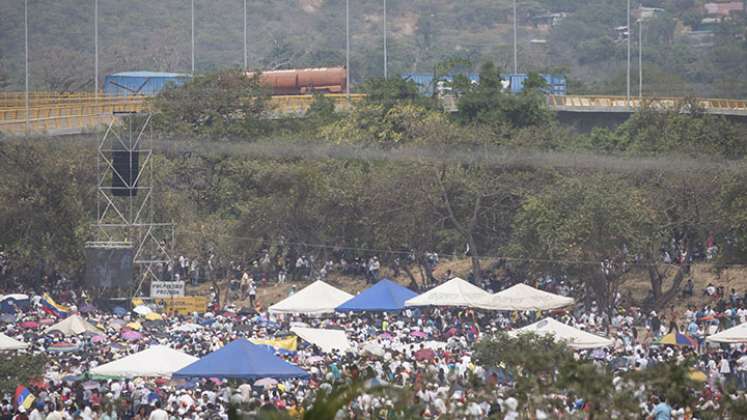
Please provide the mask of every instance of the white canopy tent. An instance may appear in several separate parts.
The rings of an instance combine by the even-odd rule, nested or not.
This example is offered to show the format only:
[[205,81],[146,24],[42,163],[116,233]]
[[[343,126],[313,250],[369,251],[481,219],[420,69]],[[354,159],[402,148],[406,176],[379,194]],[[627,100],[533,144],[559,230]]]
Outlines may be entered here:
[[13,350],[18,350],[28,348],[29,344],[19,341],[4,334],[0,333],[0,351]]
[[198,358],[170,348],[171,347],[160,345],[154,345],[142,351],[113,361],[95,368],[89,372],[93,375],[102,377],[123,378],[148,377],[170,377],[172,373],[181,369],[199,360]]
[[525,284],[521,283],[513,286],[507,289],[477,301],[476,306],[484,309],[512,311],[537,310],[549,310],[568,306],[574,303],[574,298],[561,296],[537,289]]
[[308,286],[285,299],[269,307],[269,312],[277,314],[282,313],[320,314],[335,312],[335,308],[353,297],[353,296],[322,281],[318,280]]
[[75,314],[70,316],[59,322],[47,328],[46,332],[54,331],[58,331],[67,336],[72,336],[88,332],[96,334],[104,334],[100,330],[86,321],[79,315]]
[[292,327],[290,331],[306,341],[319,347],[324,353],[330,353],[334,350],[337,350],[342,353],[352,350],[352,347],[344,331],[342,330],[325,329],[296,327]]
[[744,323],[725,330],[713,335],[706,338],[706,341],[710,342],[723,343],[729,343],[733,344],[740,343],[747,343],[747,323]]
[[612,341],[604,337],[589,333],[580,329],[564,324],[551,318],[545,318],[537,322],[516,330],[510,331],[509,334],[513,336],[517,336],[524,333],[533,333],[541,336],[552,335],[558,340],[567,342],[568,346],[577,350],[598,348],[612,346]]
[[406,301],[404,306],[445,306],[468,307],[474,307],[475,303],[490,296],[490,294],[482,289],[462,279],[457,277],[442,284],[426,292]]

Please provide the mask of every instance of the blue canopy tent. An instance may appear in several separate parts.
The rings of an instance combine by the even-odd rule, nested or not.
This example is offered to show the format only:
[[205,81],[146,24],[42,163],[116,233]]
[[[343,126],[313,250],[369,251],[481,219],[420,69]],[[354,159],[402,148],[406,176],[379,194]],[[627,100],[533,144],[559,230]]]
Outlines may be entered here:
[[231,378],[254,380],[269,377],[277,379],[294,378],[306,378],[310,376],[306,371],[281,359],[259,346],[252,343],[245,339],[238,339],[218,350],[208,354],[199,360],[174,373],[171,377],[178,378],[194,378],[198,377]]
[[389,312],[400,311],[405,307],[404,302],[409,299],[416,297],[416,293],[388,279],[382,279],[374,285],[337,307],[335,311],[342,312]]

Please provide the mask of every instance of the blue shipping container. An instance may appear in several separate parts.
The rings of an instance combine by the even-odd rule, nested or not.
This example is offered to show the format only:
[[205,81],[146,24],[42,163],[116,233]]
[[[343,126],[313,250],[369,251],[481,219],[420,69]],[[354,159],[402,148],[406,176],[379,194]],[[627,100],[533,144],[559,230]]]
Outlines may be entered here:
[[187,74],[154,72],[144,71],[138,71],[134,72],[125,72],[117,73],[106,76],[104,86],[104,94],[108,96],[119,96],[142,95],[152,96],[157,94],[170,83],[178,86],[183,84],[191,77]]
[[[546,94],[551,95],[556,95],[561,96],[566,95],[567,89],[566,80],[564,76],[560,75],[555,75],[541,74],[547,84],[547,88],[543,89]],[[511,93],[517,94],[522,92],[523,90],[524,83],[529,76],[526,74],[509,74],[506,79],[510,82],[509,88]]]
[[[430,95],[433,91],[433,73],[421,73],[409,72],[407,73],[402,73],[401,76],[404,80],[411,80],[417,85],[421,94],[425,94]],[[479,74],[475,73],[469,73],[465,75],[472,83],[479,83]],[[453,82],[453,75],[442,76],[441,80],[448,82]]]

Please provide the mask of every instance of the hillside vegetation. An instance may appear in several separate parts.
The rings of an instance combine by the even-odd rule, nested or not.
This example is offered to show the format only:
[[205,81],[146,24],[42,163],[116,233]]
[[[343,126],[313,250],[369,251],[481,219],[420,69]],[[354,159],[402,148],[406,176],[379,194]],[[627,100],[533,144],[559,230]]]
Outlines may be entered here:
[[[691,264],[706,261],[716,269],[746,263],[747,214],[744,128],[722,117],[705,114],[690,104],[670,113],[643,109],[617,128],[577,134],[558,125],[536,86],[517,96],[500,92],[495,65],[488,63],[481,67],[481,84],[459,88],[459,111],[454,115],[441,111],[436,104],[417,95],[415,85],[399,80],[366,82],[367,99],[346,114],[337,114],[329,100],[319,96],[303,119],[264,119],[267,103],[253,81],[228,72],[198,77],[186,86],[165,91],[153,104],[158,111],[153,120],[154,180],[160,192],[152,207],[159,220],[178,222],[176,252],[204,261],[214,252],[222,265],[248,264],[266,254],[284,260],[290,270],[300,254],[314,256],[315,271],[327,260],[379,257],[385,267],[398,263],[430,277],[429,253],[470,260],[468,277],[485,278],[498,274],[512,282],[549,276],[569,280],[580,295],[611,305],[618,293],[623,293],[631,276],[648,281],[644,297],[650,306],[670,302],[691,274]],[[42,271],[61,270],[77,279],[83,264],[83,244],[93,237],[96,135],[58,139],[8,140],[0,143],[0,247],[13,255],[14,268],[3,281],[40,275]]]
[[[701,23],[715,18],[704,11],[702,0],[648,0],[642,5],[662,9],[644,22],[644,88],[645,94],[722,97],[747,97],[747,49],[745,15],[736,12],[718,22]],[[564,72],[571,80],[571,93],[625,94],[626,43],[619,27],[626,24],[625,3],[611,0],[532,0],[519,3],[519,71]],[[440,0],[388,0],[389,56],[391,74],[407,71],[432,72],[435,64],[451,57],[467,58],[475,66],[488,59],[507,72],[512,70],[511,0],[474,0],[459,2]],[[314,66],[336,66],[345,64],[345,0],[248,1],[248,61],[251,68],[268,69]],[[132,0],[128,1],[100,0],[100,74],[130,70],[191,71],[190,4],[187,0]],[[29,4],[31,85],[34,90],[90,90],[93,85],[93,3],[70,0],[31,0]],[[243,66],[243,3],[239,0],[196,0],[196,67],[199,72]],[[354,83],[383,75],[383,2],[379,0],[353,0],[351,4],[351,70]],[[5,1],[0,4],[0,89],[19,90],[23,85],[23,5]],[[633,60],[638,56],[637,29],[633,31]],[[637,63],[633,63],[633,87],[637,86]],[[552,23],[546,17],[553,12],[560,17]]]

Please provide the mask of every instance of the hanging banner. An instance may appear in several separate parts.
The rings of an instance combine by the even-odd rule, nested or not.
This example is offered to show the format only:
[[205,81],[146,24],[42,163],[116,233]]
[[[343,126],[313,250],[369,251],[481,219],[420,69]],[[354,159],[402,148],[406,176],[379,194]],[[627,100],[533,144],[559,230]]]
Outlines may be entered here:
[[170,297],[157,300],[157,303],[164,305],[164,312],[169,314],[190,315],[195,312],[200,313],[207,312],[208,298],[204,296],[190,296],[186,297]]
[[151,298],[183,297],[185,294],[185,281],[171,281],[167,282],[155,281],[151,283],[151,292],[150,294]]

